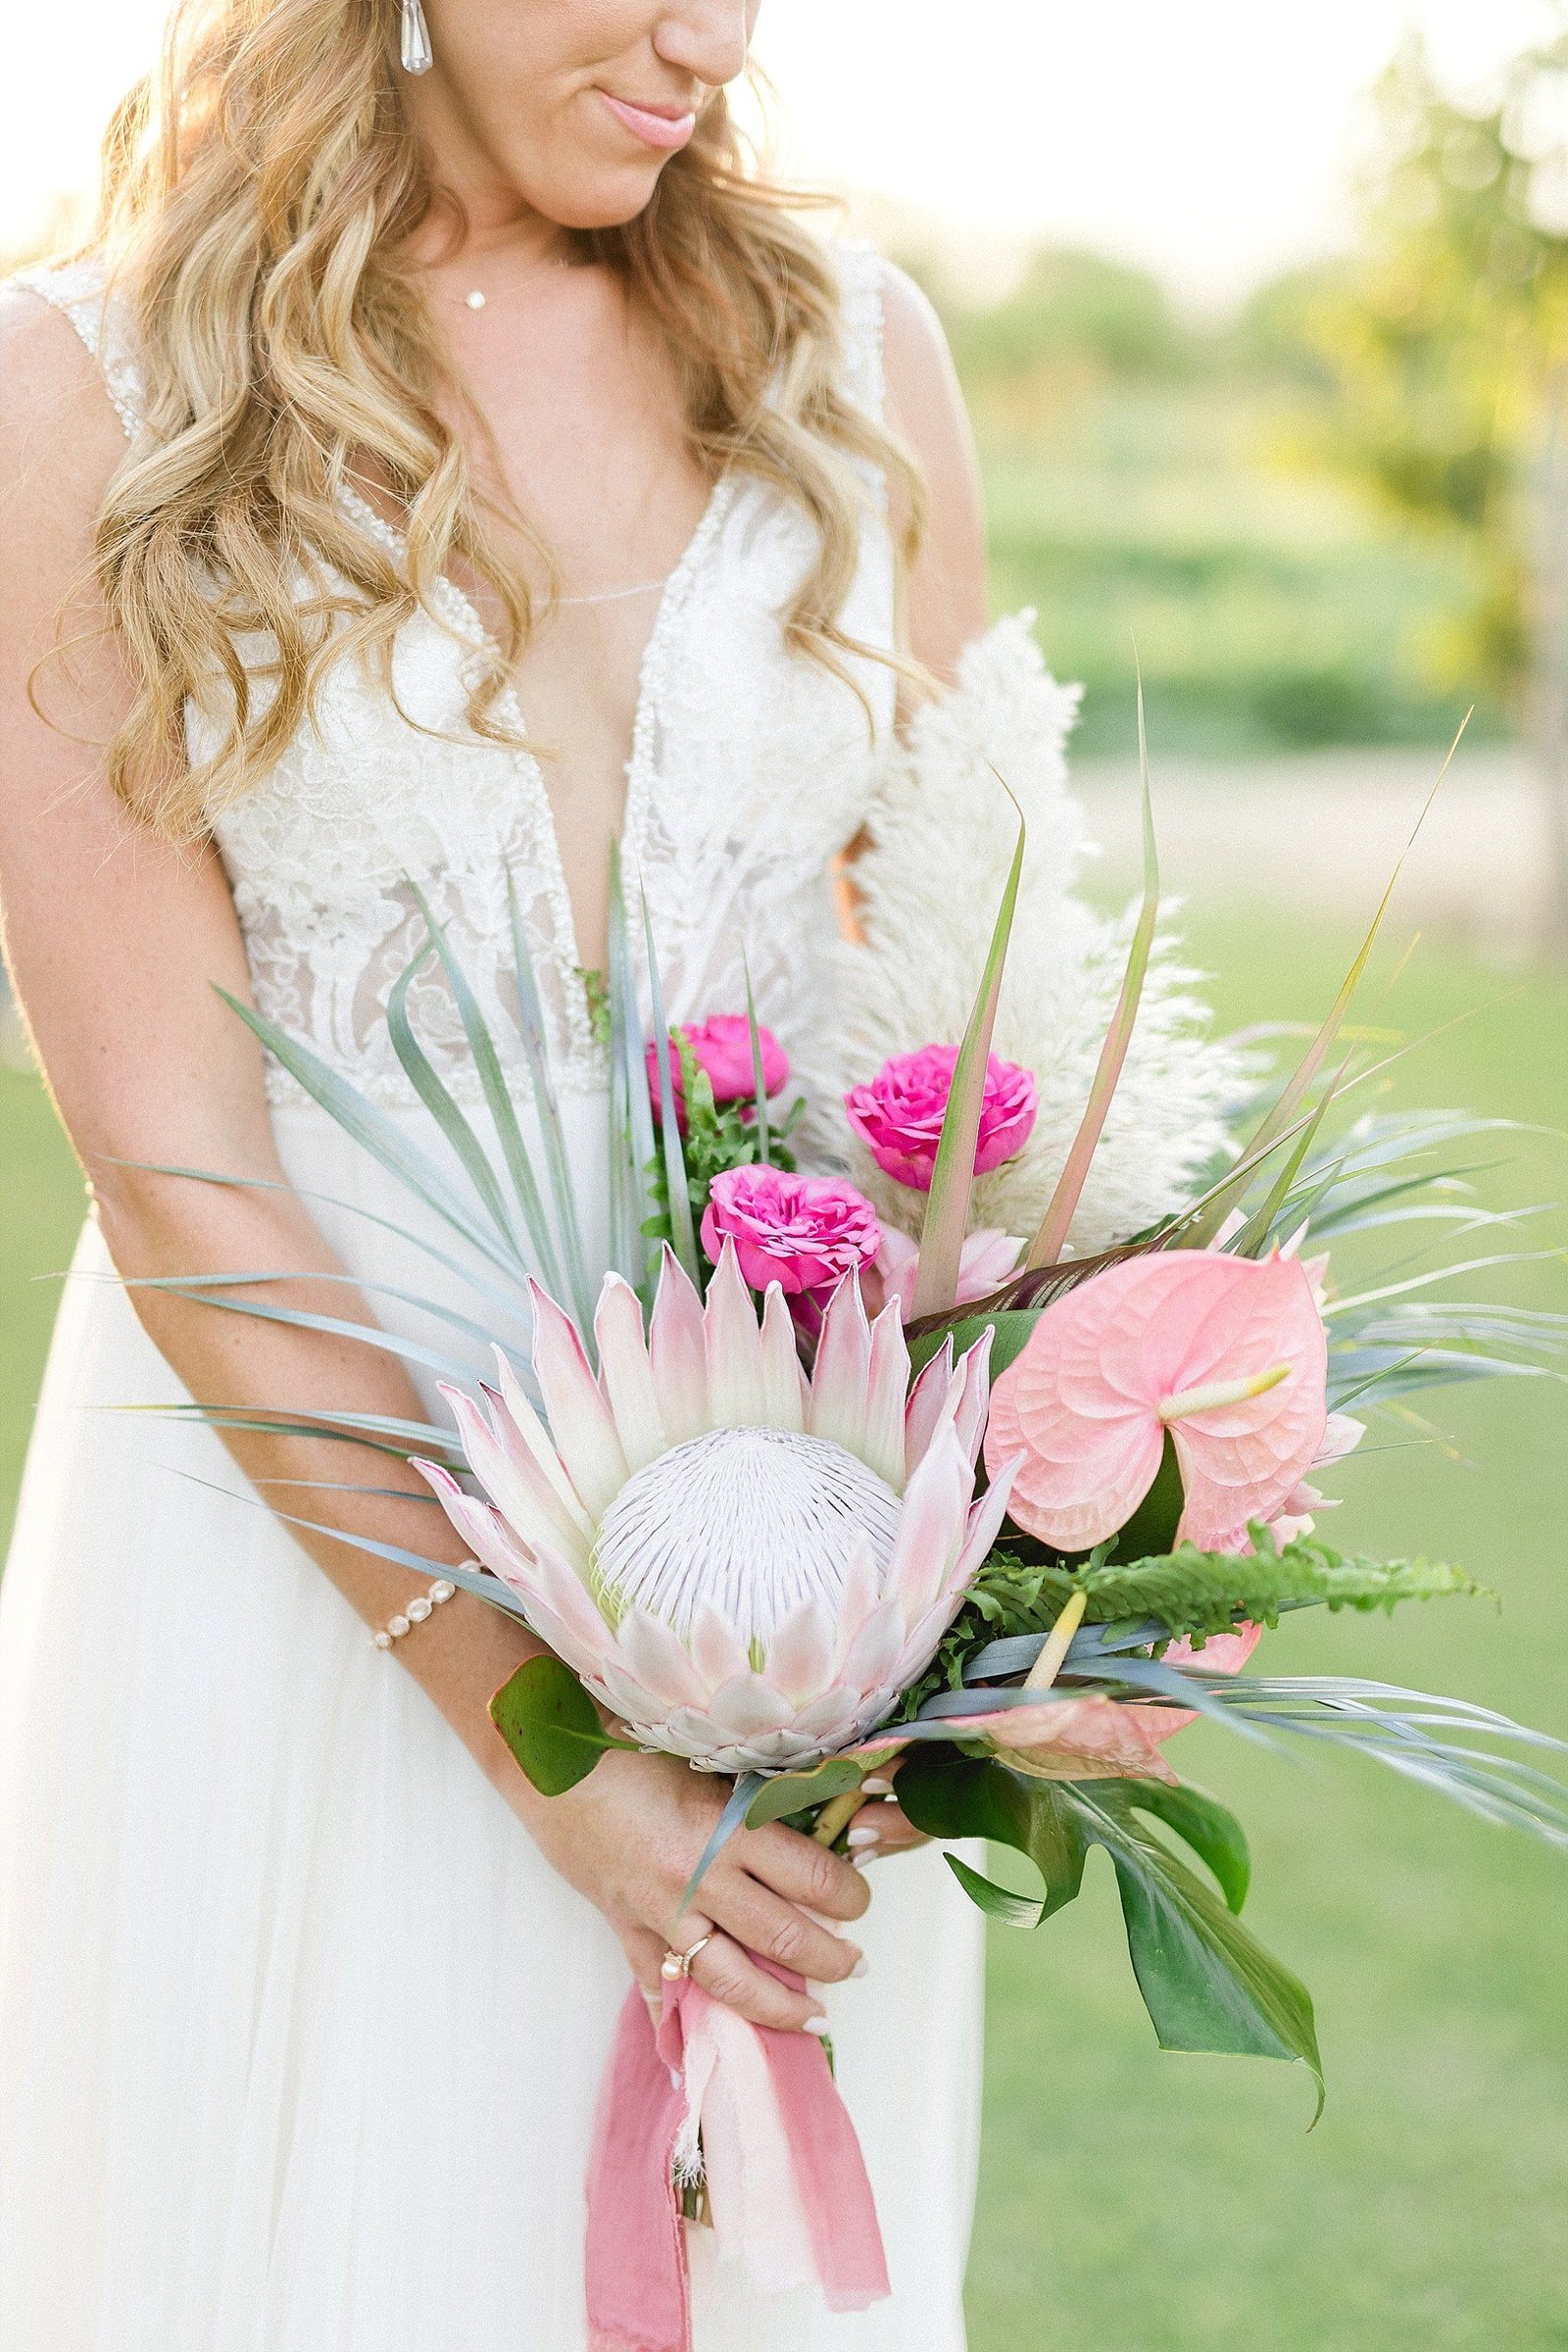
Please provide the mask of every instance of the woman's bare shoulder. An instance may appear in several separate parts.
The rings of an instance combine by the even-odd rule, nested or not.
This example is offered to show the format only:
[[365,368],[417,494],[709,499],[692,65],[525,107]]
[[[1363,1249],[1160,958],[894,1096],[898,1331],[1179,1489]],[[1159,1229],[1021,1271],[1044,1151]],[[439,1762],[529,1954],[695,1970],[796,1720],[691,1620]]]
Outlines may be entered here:
[[31,288],[12,281],[0,284],[0,500],[13,523],[25,514],[45,523],[52,512],[67,526],[84,511],[96,512],[109,477],[123,457],[126,442],[97,363],[64,314]]

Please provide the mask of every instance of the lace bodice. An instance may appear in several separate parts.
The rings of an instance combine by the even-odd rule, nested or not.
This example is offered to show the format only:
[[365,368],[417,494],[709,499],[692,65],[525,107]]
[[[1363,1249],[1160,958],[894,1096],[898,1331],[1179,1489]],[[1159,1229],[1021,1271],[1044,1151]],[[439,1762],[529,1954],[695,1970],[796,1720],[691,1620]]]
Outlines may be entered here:
[[[391,1049],[384,1015],[389,991],[426,939],[411,884],[423,893],[473,985],[517,1094],[527,1091],[514,982],[508,877],[520,908],[542,999],[557,1087],[586,1093],[605,1083],[543,772],[530,752],[479,740],[466,724],[466,669],[484,630],[468,599],[444,581],[438,618],[416,611],[393,649],[394,692],[346,659],[329,669],[314,724],[304,724],[267,779],[211,819],[236,901],[260,1008],[381,1103],[416,1101]],[[827,1102],[838,1083],[837,1027],[831,996],[836,918],[829,864],[860,828],[894,712],[894,672],[873,661],[854,663],[873,719],[844,682],[786,648],[779,619],[815,551],[809,519],[776,489],[735,471],[720,479],[686,554],[664,587],[643,662],[627,779],[623,861],[634,956],[641,970],[644,893],[671,1020],[744,1010],[748,969],[760,1017],[783,1042],[808,1105]],[[120,314],[90,262],[15,278],[65,312],[100,362],[115,408],[132,440],[144,430],[135,356]],[[860,248],[839,247],[847,393],[874,415],[881,409],[881,264]],[[848,635],[882,650],[894,645],[893,560],[879,479],[868,477],[859,567],[842,622]],[[439,1074],[462,1100],[477,1094],[457,1013],[431,959],[409,994],[414,1022]],[[213,721],[192,705],[185,723],[193,759],[211,749]],[[396,533],[356,498],[356,518],[396,550]],[[274,1064],[268,1080],[274,1102],[295,1099],[294,1082]],[[501,713],[520,735],[523,718],[513,698]]]

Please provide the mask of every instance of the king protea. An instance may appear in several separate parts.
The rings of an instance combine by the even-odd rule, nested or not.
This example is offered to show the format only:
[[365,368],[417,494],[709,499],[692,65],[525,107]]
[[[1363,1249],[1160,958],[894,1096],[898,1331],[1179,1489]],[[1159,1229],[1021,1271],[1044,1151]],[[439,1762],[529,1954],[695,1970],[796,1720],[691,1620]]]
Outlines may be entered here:
[[727,1243],[705,1301],[667,1251],[646,1342],[639,1298],[618,1275],[606,1278],[595,1318],[598,1377],[567,1315],[536,1287],[533,1363],[548,1428],[506,1364],[485,1412],[462,1391],[446,1390],[482,1499],[432,1463],[421,1465],[455,1525],[486,1566],[523,1600],[531,1626],[642,1742],[722,1773],[791,1770],[852,1745],[879,1724],[929,1662],[999,1531],[1011,1482],[1006,1470],[975,1500],[975,1467],[989,1401],[989,1333],[955,1365],[949,1348],[909,1388],[909,1360],[896,1301],[870,1324],[855,1278],[843,1282],[826,1309],[811,1378],[804,1374],[783,1291],[770,1287],[760,1315]]

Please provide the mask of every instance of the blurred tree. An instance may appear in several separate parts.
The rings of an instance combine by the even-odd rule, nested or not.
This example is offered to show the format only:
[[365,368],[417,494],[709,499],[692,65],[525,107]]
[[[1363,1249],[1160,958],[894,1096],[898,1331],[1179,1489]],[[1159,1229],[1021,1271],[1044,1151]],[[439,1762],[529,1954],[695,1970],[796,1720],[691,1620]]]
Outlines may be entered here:
[[[1568,36],[1518,56],[1483,110],[1467,109],[1442,88],[1418,37],[1403,45],[1377,91],[1373,151],[1361,187],[1362,249],[1349,271],[1295,289],[1337,388],[1335,436],[1343,459],[1399,509],[1472,544],[1483,586],[1447,648],[1454,680],[1490,683],[1509,697],[1535,742],[1551,809],[1556,854],[1558,931],[1568,944]],[[1280,304],[1263,327],[1283,324]]]
[[1042,248],[1035,252],[1019,284],[1003,301],[978,308],[938,294],[964,380],[980,385],[1000,379],[1013,381],[1052,368],[1088,366],[1104,374],[1120,377],[1167,376],[1188,371],[1198,339],[1177,314],[1164,287],[1153,274],[1126,263],[1072,248]]

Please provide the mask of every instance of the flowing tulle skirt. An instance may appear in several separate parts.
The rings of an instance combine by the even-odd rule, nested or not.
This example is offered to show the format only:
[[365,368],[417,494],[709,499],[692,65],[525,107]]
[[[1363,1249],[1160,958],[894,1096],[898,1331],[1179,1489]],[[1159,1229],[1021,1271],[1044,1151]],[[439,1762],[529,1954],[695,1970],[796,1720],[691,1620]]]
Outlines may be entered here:
[[[582,2188],[596,2086],[627,1977],[618,1945],[592,1908],[556,1877],[435,1711],[244,1484],[211,1431],[119,1408],[178,1400],[179,1387],[136,1322],[89,1224],[62,1305],[0,1605],[0,2347],[19,2352],[582,2352]],[[869,2162],[887,2240],[894,2299],[859,2317],[829,2318],[809,2296],[761,2301],[692,2232],[696,2352],[957,2352],[977,2132],[981,1953],[978,1922],[934,1852],[877,1865],[864,1938],[870,1972],[827,1996],[841,2082]],[[412,1225],[410,1203],[319,1114],[282,1112],[278,1140],[295,1182]],[[438,1278],[428,1259],[344,1209],[318,1210],[353,1269],[429,1296]],[[451,1330],[378,1301],[389,1324],[453,1349]],[[603,1113],[577,1103],[577,1166],[592,1170]]]

